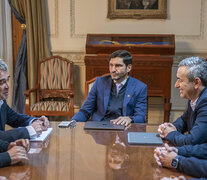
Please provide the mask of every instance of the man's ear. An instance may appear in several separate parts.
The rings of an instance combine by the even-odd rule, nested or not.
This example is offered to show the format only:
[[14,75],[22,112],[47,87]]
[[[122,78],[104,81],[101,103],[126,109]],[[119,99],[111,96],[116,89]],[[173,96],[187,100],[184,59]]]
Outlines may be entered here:
[[194,79],[195,87],[194,85],[195,89],[198,89],[202,84],[201,80],[199,80],[201,79],[197,77]]
[[127,72],[129,73],[130,72],[132,68],[132,64],[129,64],[127,67]]

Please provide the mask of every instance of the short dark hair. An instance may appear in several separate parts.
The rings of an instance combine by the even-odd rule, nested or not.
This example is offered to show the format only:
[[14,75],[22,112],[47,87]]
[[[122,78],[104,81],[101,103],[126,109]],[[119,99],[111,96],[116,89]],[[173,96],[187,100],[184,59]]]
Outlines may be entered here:
[[188,77],[189,81],[193,82],[192,81],[197,77],[201,80],[203,86],[207,86],[207,62],[204,58],[198,57],[189,57],[184,59],[179,63],[178,67],[185,66],[187,67],[189,72],[188,73]]
[[123,59],[124,64],[127,66],[130,64],[132,64],[132,57],[130,53],[131,52],[129,52],[126,50],[118,50],[114,52],[109,56],[109,61],[113,58],[119,57]]

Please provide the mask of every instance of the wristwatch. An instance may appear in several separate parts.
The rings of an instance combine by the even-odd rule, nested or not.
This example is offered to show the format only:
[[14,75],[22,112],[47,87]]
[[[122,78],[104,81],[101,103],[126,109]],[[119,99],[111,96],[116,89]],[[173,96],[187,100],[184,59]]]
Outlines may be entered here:
[[172,160],[171,165],[172,167],[176,169],[178,167],[179,159],[180,156],[178,155]]

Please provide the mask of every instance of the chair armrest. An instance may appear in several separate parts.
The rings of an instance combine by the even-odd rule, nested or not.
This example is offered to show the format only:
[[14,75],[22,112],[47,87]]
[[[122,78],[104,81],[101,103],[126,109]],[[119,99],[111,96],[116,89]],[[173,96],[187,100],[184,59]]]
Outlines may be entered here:
[[37,88],[34,88],[24,91],[24,95],[27,96],[29,96],[30,93],[37,91]]
[[44,98],[56,97],[65,98],[73,98],[74,96],[74,92],[70,90],[41,90],[41,96]]
[[24,95],[26,96],[25,103],[25,113],[28,115],[30,115],[30,93],[35,92],[38,90],[35,88],[34,88],[24,91]]
[[69,92],[69,96],[72,97],[74,97],[74,92]]

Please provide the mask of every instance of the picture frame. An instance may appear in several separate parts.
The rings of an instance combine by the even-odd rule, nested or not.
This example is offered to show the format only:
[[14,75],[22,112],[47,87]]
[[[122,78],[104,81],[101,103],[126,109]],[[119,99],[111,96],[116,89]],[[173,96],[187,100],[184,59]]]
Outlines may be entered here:
[[107,18],[112,19],[166,19],[167,17],[167,0],[108,0],[108,13]]

